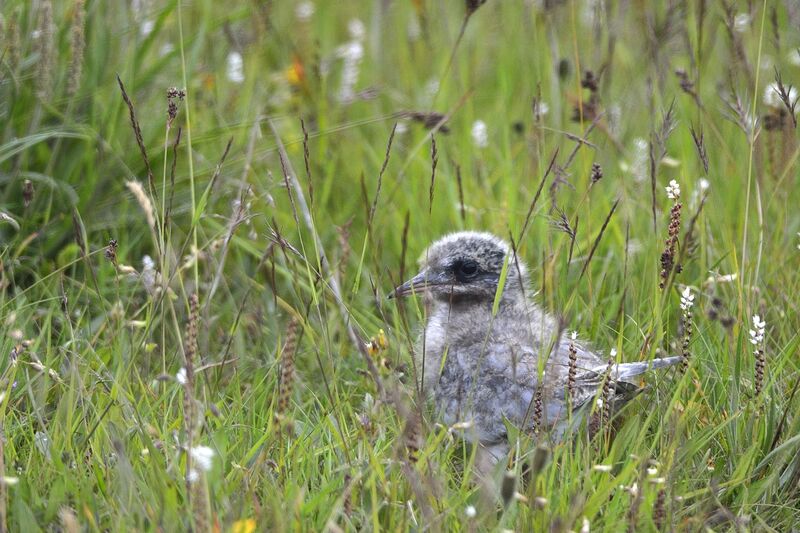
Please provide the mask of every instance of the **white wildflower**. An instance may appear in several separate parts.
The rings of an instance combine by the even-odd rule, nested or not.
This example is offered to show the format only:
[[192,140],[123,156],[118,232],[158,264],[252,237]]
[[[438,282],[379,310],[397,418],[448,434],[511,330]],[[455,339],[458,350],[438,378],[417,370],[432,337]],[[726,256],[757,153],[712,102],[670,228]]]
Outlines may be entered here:
[[698,181],[698,186],[700,191],[705,191],[709,189],[710,187],[710,183],[708,179],[704,178],[700,178]]
[[481,120],[477,120],[472,124],[471,134],[473,143],[477,149],[486,148],[489,143],[488,129],[486,123]]
[[187,371],[185,367],[181,367],[177,373],[176,374],[176,380],[179,384],[183,386],[187,383]]
[[735,16],[734,23],[734,30],[739,33],[743,33],[747,31],[751,21],[751,16],[747,13],[740,13]]
[[540,117],[548,114],[549,110],[549,106],[546,102],[542,101],[536,101],[533,111],[535,116],[539,116]]
[[196,469],[192,468],[193,469],[190,469],[186,476],[189,483],[195,483],[199,478],[199,473]]
[[473,518],[477,515],[477,511],[475,507],[471,505],[470,505],[465,508],[465,513],[468,519],[469,518]]
[[582,522],[582,524],[579,533],[590,533],[590,522],[587,517],[583,517]]
[[692,292],[690,287],[688,285],[681,294],[680,306],[683,311],[687,312],[691,311],[694,304],[695,296]]
[[572,332],[571,336],[571,340],[575,341],[576,339],[577,341],[578,334],[576,330]]
[[232,51],[228,54],[226,63],[227,67],[226,72],[228,80],[235,83],[242,83],[245,78],[243,68],[243,57],[238,51]]
[[668,198],[674,200],[678,200],[681,193],[679,183],[675,180],[671,180],[668,185],[665,189],[667,194]]
[[649,476],[655,476],[658,472],[657,468],[654,466],[649,466],[646,471]]
[[191,448],[191,456],[195,464],[203,471],[209,471],[212,467],[213,464],[214,450],[207,446],[199,445]]
[[140,34],[142,37],[146,37],[152,33],[155,25],[152,20],[146,19],[140,25]]
[[[339,47],[336,51],[336,55],[343,60],[343,68],[340,88],[338,96],[340,101],[345,102],[352,101],[355,97],[355,87],[360,71],[360,63],[364,54],[364,50],[361,38],[354,36],[352,40]],[[358,34],[357,29],[355,33],[351,27],[351,35]],[[351,26],[356,26],[351,21]]]
[[366,32],[365,27],[362,21],[358,19],[352,19],[348,24],[348,31],[352,39],[360,41],[363,41]]
[[758,346],[762,344],[764,340],[766,322],[762,320],[758,313],[753,316],[753,329],[749,330],[750,337],[750,341],[754,346]]
[[298,3],[295,8],[295,14],[296,18],[302,22],[306,22],[310,20],[313,15],[315,11],[315,7],[312,1],[304,1]]

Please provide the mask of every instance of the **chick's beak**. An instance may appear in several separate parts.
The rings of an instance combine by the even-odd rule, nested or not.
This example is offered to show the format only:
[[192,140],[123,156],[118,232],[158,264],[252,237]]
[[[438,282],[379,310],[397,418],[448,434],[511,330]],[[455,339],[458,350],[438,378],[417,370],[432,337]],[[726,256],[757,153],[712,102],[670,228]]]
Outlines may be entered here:
[[434,273],[427,270],[424,270],[414,277],[394,289],[388,296],[388,298],[397,298],[416,293],[423,293],[432,287],[444,285],[448,285],[452,283],[448,277],[442,273]]

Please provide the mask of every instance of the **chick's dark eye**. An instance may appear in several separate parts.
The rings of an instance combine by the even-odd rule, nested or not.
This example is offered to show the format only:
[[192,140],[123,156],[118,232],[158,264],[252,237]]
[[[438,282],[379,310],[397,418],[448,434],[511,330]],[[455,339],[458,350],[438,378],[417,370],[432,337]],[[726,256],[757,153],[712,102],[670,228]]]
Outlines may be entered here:
[[457,262],[454,266],[454,272],[457,279],[462,282],[466,281],[473,278],[477,275],[478,271],[478,266],[476,262],[471,260],[466,260]]

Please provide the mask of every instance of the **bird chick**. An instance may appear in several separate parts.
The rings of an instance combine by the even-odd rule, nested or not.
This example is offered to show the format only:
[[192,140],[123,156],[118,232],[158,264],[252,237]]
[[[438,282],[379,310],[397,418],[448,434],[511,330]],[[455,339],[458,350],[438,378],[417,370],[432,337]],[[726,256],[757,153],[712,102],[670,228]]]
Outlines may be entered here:
[[[532,402],[537,389],[541,387],[542,409],[541,425],[554,440],[559,440],[568,429],[569,420],[579,423],[603,380],[608,365],[603,359],[576,341],[565,338],[556,318],[543,311],[532,299],[525,265],[504,241],[489,233],[461,232],[446,236],[432,244],[420,258],[420,273],[395,289],[391,296],[422,295],[429,314],[416,359],[421,388],[432,397],[444,423],[451,426],[457,422],[470,427],[465,438],[481,445],[496,462],[509,450],[505,418],[523,430],[533,430]],[[618,364],[612,368],[612,401],[618,406],[634,396],[640,387],[631,379],[649,370],[679,363],[679,356],[645,362]],[[577,353],[577,366],[571,400],[567,390],[570,344]],[[541,382],[539,376],[540,361],[544,370]]]

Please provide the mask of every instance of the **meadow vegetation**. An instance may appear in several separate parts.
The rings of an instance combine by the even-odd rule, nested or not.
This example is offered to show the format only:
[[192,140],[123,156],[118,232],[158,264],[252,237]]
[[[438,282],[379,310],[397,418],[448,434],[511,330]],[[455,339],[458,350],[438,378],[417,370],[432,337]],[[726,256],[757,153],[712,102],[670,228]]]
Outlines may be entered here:
[[[0,530],[101,531],[513,530],[518,531],[791,531],[800,521],[800,303],[800,174],[797,120],[800,67],[800,8],[795,1],[677,0],[302,1],[4,0],[0,19]],[[460,228],[490,231],[508,240],[529,265],[537,301],[602,352],[625,362],[681,354],[683,365],[647,377],[646,389],[612,421],[601,413],[563,443],[509,428],[514,452],[497,487],[476,482],[473,451],[458,438],[460,428],[443,426],[416,387],[417,336],[426,314],[422,299],[388,300],[385,295],[415,272],[417,256],[437,237]]]

